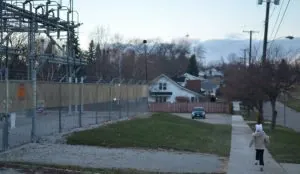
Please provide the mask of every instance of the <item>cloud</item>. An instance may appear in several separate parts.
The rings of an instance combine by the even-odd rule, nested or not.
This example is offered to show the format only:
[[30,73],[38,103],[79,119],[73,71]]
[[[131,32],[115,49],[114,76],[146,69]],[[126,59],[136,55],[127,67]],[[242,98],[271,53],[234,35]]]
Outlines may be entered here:
[[231,33],[225,36],[227,37],[224,38],[229,39],[240,40],[245,39],[245,35],[240,33]]

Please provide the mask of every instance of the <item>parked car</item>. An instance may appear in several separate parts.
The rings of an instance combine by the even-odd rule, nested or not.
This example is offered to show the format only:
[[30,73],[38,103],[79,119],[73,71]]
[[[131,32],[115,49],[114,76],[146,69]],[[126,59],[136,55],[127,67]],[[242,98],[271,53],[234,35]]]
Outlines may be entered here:
[[194,107],[192,111],[192,116],[191,114],[192,119],[199,118],[201,118],[205,119],[206,117],[206,113],[204,108],[202,107]]

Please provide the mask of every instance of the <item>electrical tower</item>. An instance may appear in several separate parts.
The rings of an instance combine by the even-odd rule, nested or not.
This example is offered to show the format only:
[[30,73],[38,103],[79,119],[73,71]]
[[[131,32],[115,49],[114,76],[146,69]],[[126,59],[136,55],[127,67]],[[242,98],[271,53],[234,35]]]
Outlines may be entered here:
[[[74,46],[74,41],[78,34],[74,30],[80,26],[78,13],[73,9],[73,0],[70,0],[70,6],[61,5],[61,1],[49,0],[0,0],[0,33],[1,37],[0,54],[8,54],[7,58],[12,55],[20,55],[26,57],[27,73],[27,79],[30,80],[35,76],[32,74],[35,70],[36,74],[42,69],[45,63],[50,63],[64,65],[58,67],[65,67],[65,75],[60,81],[68,79],[67,77],[75,77],[75,75],[80,69],[82,65],[86,65],[87,62],[79,57],[75,57]],[[62,55],[58,55],[46,53],[42,50],[37,55],[36,34],[42,34],[48,37],[55,47],[58,48]],[[28,39],[27,49],[15,48],[4,43],[8,41],[13,33],[27,33],[27,41]],[[73,21],[73,13],[77,13],[77,22]],[[66,43],[61,46],[60,40]]]

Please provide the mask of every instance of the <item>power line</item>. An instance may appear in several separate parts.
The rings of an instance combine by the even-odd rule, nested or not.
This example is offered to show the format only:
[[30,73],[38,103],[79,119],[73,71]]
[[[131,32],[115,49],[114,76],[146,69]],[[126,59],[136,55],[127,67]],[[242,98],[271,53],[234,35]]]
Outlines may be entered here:
[[278,20],[280,16],[281,12],[283,6],[284,0],[283,0],[281,4],[280,9],[278,14],[273,28],[270,36],[271,38],[275,30]]
[[[280,22],[278,26],[277,30],[274,37],[272,41],[274,41],[276,37],[282,23],[285,16],[287,10],[291,1],[292,0],[289,0],[287,4],[284,12]],[[271,47],[273,42],[272,42],[270,46]]]
[[[255,54],[258,54],[260,50],[261,47],[260,47],[264,38],[263,37],[263,32],[261,36],[260,34],[260,37],[257,38],[261,38],[261,37],[263,38],[259,40],[258,43],[256,52],[258,52]],[[274,34],[274,29],[276,25],[279,18],[279,14],[281,13],[282,5],[281,7],[275,23],[271,34],[270,36],[272,36],[273,32]],[[274,6],[270,16],[270,20],[272,18],[275,13],[274,14],[276,7],[277,6]],[[264,26],[263,24],[263,28],[264,30]],[[285,0],[281,1],[284,2],[284,1]]]
[[273,15],[276,8],[276,6],[274,6],[270,16],[271,19]]

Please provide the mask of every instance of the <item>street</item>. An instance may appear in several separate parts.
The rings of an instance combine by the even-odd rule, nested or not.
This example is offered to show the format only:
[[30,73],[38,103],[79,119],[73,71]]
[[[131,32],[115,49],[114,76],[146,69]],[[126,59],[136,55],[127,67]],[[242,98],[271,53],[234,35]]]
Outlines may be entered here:
[[[300,132],[300,113],[299,113],[295,111],[290,108],[286,107],[286,126]],[[278,113],[277,118],[277,124],[284,126],[284,106],[282,103],[278,102],[276,104],[276,109]],[[272,119],[272,111],[270,102],[266,102],[264,105],[264,115],[265,119],[270,120]]]

